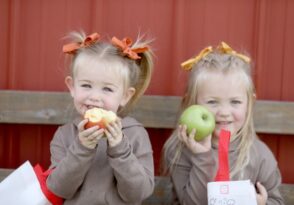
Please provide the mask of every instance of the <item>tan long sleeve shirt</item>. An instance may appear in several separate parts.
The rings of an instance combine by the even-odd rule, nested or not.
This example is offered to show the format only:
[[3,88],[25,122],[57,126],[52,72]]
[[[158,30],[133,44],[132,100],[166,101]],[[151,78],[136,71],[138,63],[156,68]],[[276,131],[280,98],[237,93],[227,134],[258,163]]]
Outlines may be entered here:
[[[198,154],[194,154],[184,146],[179,160],[177,161],[171,174],[171,179],[174,185],[175,197],[174,204],[191,205],[207,205],[207,183],[213,181],[217,171],[218,163],[218,151],[216,147],[212,147],[210,151]],[[245,167],[243,180],[250,179],[253,184],[259,181],[266,189],[268,193],[268,198],[267,205],[278,205],[283,204],[283,200],[278,189],[281,183],[281,176],[275,159],[272,153],[266,145],[262,141],[255,139],[250,151],[250,163]],[[238,154],[236,150],[240,140],[236,140],[230,144],[229,157],[230,168],[234,166],[236,162]],[[176,150],[167,150],[167,154],[166,158],[167,164],[171,164],[175,151]],[[236,177],[230,180],[237,180]]]
[[132,118],[127,117],[122,120],[122,129],[124,136],[122,142],[118,145],[114,147],[108,147],[106,137],[100,140],[96,149],[89,149],[80,144],[78,137],[77,124],[82,119],[78,119],[71,123],[67,124],[58,128],[50,145],[51,157],[51,168],[55,168],[51,175],[47,179],[48,188],[57,195],[65,199],[64,205],[78,205],[82,204],[91,205],[103,205],[107,204],[112,205],[136,205],[152,194],[154,186],[154,168],[151,144],[147,132],[142,125]]

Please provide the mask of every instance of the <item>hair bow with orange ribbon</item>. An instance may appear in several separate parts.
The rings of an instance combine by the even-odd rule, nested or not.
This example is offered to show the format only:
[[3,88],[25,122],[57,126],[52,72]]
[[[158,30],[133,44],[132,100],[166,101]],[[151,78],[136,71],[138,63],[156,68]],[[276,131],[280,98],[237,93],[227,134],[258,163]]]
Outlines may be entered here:
[[234,55],[238,57],[247,63],[250,63],[251,60],[248,56],[238,53],[234,50],[226,43],[225,42],[221,42],[221,43],[218,47],[217,49],[221,52],[228,54]]
[[132,42],[133,41],[129,38],[125,38],[122,40],[117,39],[119,38],[113,37],[111,41],[113,45],[114,45],[120,49],[121,49],[123,54],[129,57],[129,58],[134,60],[141,59],[141,57],[137,54],[147,51],[149,48],[147,46],[135,48],[131,48]]
[[[209,46],[200,51],[200,53],[196,56],[193,58],[187,60],[182,63],[181,62],[181,67],[185,70],[191,70],[193,66],[199,62],[199,61],[210,53],[214,51],[213,50],[212,46]],[[248,56],[238,53],[234,50],[227,44],[225,42],[221,42],[220,44],[215,50],[219,51],[221,53],[229,54],[234,55],[238,57],[247,63],[249,63],[251,60]]]
[[211,46],[207,47],[200,51],[200,53],[194,58],[189,59],[182,63],[181,66],[184,70],[190,70],[193,66],[194,65],[198,63],[199,61],[200,60],[207,55],[213,50]]
[[74,54],[78,49],[91,46],[92,45],[97,41],[100,39],[100,35],[97,33],[92,33],[92,34],[87,36],[84,40],[85,41],[80,42],[76,42],[67,44],[63,46],[63,52],[66,53],[70,54]]

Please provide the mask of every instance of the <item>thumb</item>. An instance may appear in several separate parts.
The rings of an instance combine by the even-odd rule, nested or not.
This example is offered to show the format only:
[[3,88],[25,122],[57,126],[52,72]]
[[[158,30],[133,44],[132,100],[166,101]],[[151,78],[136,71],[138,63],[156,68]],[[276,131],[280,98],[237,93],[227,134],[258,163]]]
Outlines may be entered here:
[[257,189],[257,193],[266,198],[267,198],[267,191],[265,187],[259,182],[258,181],[256,185]]

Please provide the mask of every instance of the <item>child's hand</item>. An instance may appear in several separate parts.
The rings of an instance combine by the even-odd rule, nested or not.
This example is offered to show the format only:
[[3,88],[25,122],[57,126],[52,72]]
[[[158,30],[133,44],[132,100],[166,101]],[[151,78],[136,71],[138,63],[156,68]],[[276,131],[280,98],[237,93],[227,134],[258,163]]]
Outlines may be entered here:
[[195,154],[209,151],[211,148],[211,135],[206,137],[201,141],[197,142],[194,138],[196,132],[197,132],[194,128],[188,136],[187,133],[187,126],[185,125],[179,125],[178,130],[178,136],[179,140],[185,144],[191,152],[195,153]]
[[78,136],[80,141],[82,145],[90,149],[94,149],[96,146],[99,140],[103,137],[104,133],[104,129],[99,128],[98,126],[94,126],[87,129],[84,128],[86,123],[88,122],[88,119],[85,119],[79,123],[78,128],[79,133]]
[[122,140],[123,136],[122,129],[121,119],[117,118],[114,122],[109,123],[106,128],[105,133],[108,140],[108,143],[110,147],[114,147],[119,144]]
[[267,200],[268,196],[268,194],[264,186],[259,182],[257,182],[256,187],[257,190],[256,191],[257,204],[260,205],[266,205]]

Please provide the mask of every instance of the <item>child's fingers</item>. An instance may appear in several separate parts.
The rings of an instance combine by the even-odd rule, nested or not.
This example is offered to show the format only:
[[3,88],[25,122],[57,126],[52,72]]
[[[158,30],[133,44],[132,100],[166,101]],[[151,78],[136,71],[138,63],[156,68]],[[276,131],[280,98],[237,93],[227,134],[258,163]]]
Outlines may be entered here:
[[177,137],[179,141],[182,141],[181,136],[182,129],[182,125],[179,125],[176,131],[177,133]]
[[116,128],[113,126],[109,124],[109,126],[108,124],[106,128],[107,134],[111,137],[115,137],[117,134]]
[[114,128],[116,132],[121,133],[122,129],[122,127],[121,120],[119,119],[115,121],[112,125]]
[[195,141],[194,136],[195,138],[196,130],[193,128],[188,137],[188,142],[190,143],[194,143]]
[[94,133],[99,130],[101,132],[105,131],[103,130],[105,129],[99,129],[98,126],[94,126],[92,127],[87,129],[80,132],[79,133],[79,137],[82,138],[88,138]]
[[81,132],[85,130],[85,128],[84,128],[86,124],[88,121],[88,119],[85,119],[81,121],[78,125],[78,131]]
[[94,141],[93,140],[95,141],[101,134],[103,137],[104,130],[103,129],[100,129],[96,130],[92,133],[89,135],[88,136],[86,139],[90,141]]
[[260,195],[265,197],[266,199],[267,197],[267,192],[265,187],[259,182],[258,181],[256,185],[257,189],[257,190]]
[[117,145],[121,142],[123,137],[123,133],[122,133],[121,129],[118,128],[120,127],[112,124],[106,127],[108,128],[105,130],[105,134],[107,138],[109,146],[112,147],[116,146]]
[[104,131],[103,131],[96,136],[96,141],[98,142],[104,135]]
[[116,125],[117,129],[121,130],[122,129],[122,125],[121,120],[120,118],[116,118],[118,119],[113,123]]
[[195,136],[197,132],[197,130],[196,129],[192,129],[192,130],[187,136],[187,129],[186,125],[181,125],[183,126],[179,126],[178,131],[178,136],[179,140],[185,144],[188,148],[190,150],[194,153],[196,154],[197,153],[206,152],[210,150],[211,146],[211,135],[207,137],[203,140],[198,142],[198,141],[195,140]]
[[109,130],[106,130],[105,133],[108,139],[112,141],[116,140],[120,140],[122,137],[122,132],[121,131],[119,132],[112,131],[111,133]]
[[268,195],[266,188],[259,182],[256,183],[257,194],[256,192],[257,204],[260,205],[265,205],[267,201]]
[[93,133],[99,128],[95,126],[88,129],[86,129],[84,128],[86,123],[88,122],[88,119],[85,119],[83,120],[78,124],[79,138],[83,138],[87,137]]
[[179,125],[178,132],[178,136],[179,140],[185,144],[186,146],[191,147],[189,146],[195,143],[194,137],[196,132],[196,130],[194,129],[192,130],[188,136],[187,133],[187,126],[185,125]]
[[177,130],[178,135],[177,133],[178,139],[182,142],[186,142],[187,137],[186,132],[186,125],[179,125],[178,128],[178,132]]
[[108,124],[107,127],[108,132],[113,136],[110,136],[116,139],[121,137],[122,135],[122,128],[121,121],[119,120],[116,121]]
[[91,145],[95,145],[95,147],[97,143],[98,145],[99,140],[103,137],[104,133],[105,132],[101,133],[99,131],[96,133],[92,136],[91,135],[91,139],[87,139],[89,144]]
[[110,133],[116,134],[116,133],[121,131],[121,127],[119,123],[118,122],[115,122],[111,123],[107,125],[107,129],[111,132]]
[[81,143],[86,147],[91,148],[89,149],[94,149],[98,143],[98,141],[102,138],[104,134],[104,130],[102,129],[98,129],[98,130],[91,134],[86,137],[79,138]]

